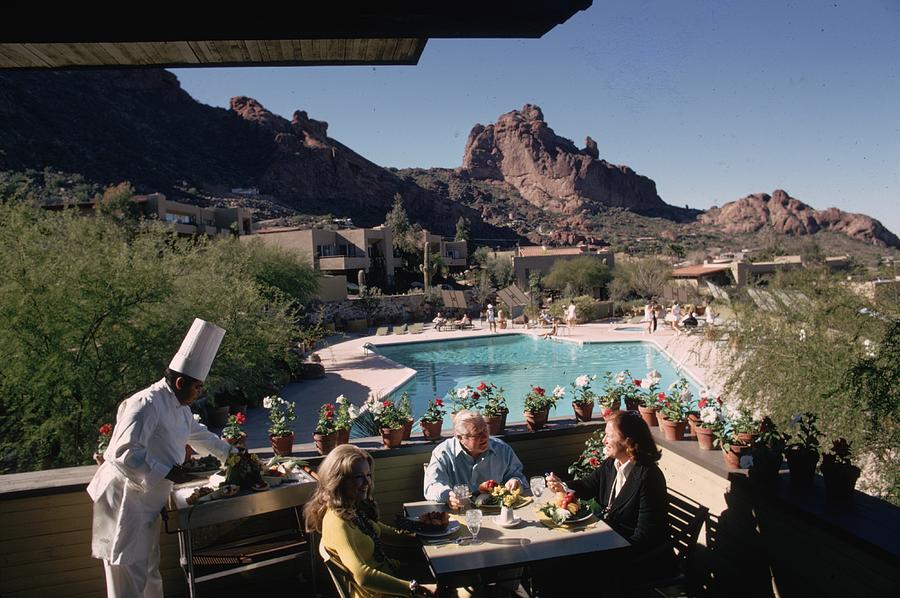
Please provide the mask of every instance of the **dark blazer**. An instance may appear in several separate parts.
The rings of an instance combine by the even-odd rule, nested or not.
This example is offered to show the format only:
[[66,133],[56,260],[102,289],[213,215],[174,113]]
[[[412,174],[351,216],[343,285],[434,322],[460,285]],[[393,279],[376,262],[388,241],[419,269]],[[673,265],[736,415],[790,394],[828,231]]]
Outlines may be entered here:
[[[655,463],[647,465],[636,463],[620,493],[616,496],[605,517],[605,521],[617,532],[630,542],[636,555],[658,550],[669,543],[667,516],[667,489],[664,475]],[[569,487],[576,492],[576,496],[581,499],[595,498],[602,506],[607,506],[616,478],[614,459],[610,457],[587,478],[570,482]],[[666,551],[671,555],[671,550]]]

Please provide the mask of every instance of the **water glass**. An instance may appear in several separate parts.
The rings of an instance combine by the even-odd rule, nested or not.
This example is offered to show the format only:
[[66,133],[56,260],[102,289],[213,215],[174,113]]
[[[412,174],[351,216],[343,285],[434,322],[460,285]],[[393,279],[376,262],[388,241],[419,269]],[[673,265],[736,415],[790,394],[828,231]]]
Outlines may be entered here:
[[469,500],[471,493],[468,485],[464,484],[458,484],[453,487],[451,492],[460,502],[460,511],[465,511],[468,505]]
[[481,543],[476,539],[481,528],[483,514],[480,509],[469,509],[466,513],[466,523],[472,536],[471,544],[474,545]]
[[535,499],[540,498],[543,492],[546,487],[546,482],[544,476],[535,476],[529,479],[529,483],[532,493]]

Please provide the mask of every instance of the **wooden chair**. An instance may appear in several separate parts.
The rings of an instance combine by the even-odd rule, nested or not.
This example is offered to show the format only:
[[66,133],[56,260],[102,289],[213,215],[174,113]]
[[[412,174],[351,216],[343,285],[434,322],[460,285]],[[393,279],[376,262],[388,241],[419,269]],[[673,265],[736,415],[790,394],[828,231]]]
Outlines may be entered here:
[[658,595],[668,598],[687,595],[688,591],[688,577],[690,557],[698,541],[701,529],[708,519],[709,509],[686,496],[670,489],[668,495],[668,518],[670,534],[679,570],[677,575],[667,578],[653,580],[650,585]]
[[332,580],[339,598],[350,598],[352,594],[353,577],[334,557],[325,547],[320,541],[319,543],[319,553]]

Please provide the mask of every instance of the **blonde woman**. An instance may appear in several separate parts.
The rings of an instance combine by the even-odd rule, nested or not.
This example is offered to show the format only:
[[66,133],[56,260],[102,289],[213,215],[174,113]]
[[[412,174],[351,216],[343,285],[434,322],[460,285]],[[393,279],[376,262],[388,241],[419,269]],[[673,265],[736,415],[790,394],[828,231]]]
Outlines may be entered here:
[[433,590],[414,581],[397,577],[401,563],[384,555],[384,545],[415,547],[418,543],[413,536],[399,532],[377,520],[372,496],[373,480],[373,460],[368,453],[353,445],[340,445],[329,454],[319,467],[319,485],[312,498],[304,507],[306,531],[321,533],[321,543],[353,577],[353,598],[379,598],[383,596],[433,596]]

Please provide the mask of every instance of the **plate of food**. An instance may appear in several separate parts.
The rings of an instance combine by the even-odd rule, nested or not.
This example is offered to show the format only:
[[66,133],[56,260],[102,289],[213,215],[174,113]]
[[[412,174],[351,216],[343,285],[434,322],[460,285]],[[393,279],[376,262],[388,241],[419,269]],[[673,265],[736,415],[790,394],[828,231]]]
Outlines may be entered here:
[[504,486],[493,480],[489,480],[479,485],[479,494],[474,501],[475,506],[481,508],[495,509],[499,510],[501,506],[505,506],[516,509],[531,503],[533,499],[530,497],[521,495],[521,487],[511,491]]
[[461,527],[458,521],[451,521],[449,513],[445,512],[434,511],[419,515],[418,519],[413,522],[416,534],[423,537],[432,538],[442,537],[451,534]]
[[233,497],[240,491],[240,487],[236,485],[232,484],[222,484],[210,495],[212,498],[214,500]]
[[276,468],[272,468],[262,472],[262,480],[273,487],[282,484],[286,479],[286,474],[280,471]]
[[258,492],[264,491],[269,489],[270,485],[265,481],[261,481],[251,486],[251,490]]
[[210,455],[202,458],[186,460],[181,466],[184,473],[194,477],[206,477],[217,472],[222,465],[216,457]]
[[582,501],[576,498],[574,492],[570,492],[566,493],[560,492],[556,496],[554,501],[541,507],[540,511],[553,525],[560,526],[583,523],[589,520],[593,514],[592,508],[588,501]]
[[207,502],[213,499],[213,494],[215,491],[212,487],[205,486],[199,487],[194,490],[191,495],[186,498],[186,504],[191,505]]

